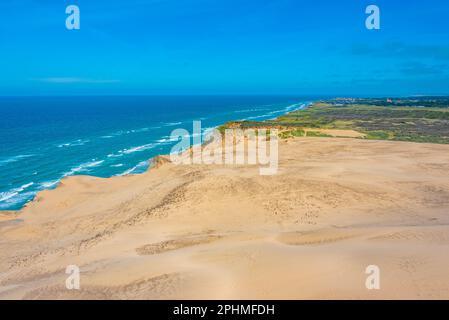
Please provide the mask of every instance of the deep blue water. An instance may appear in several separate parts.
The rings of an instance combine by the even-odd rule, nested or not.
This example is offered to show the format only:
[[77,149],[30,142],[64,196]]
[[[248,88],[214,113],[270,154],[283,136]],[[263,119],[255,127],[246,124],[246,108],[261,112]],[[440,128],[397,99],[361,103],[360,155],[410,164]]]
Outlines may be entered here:
[[215,127],[229,120],[253,119],[262,120],[273,118],[292,110],[313,99],[312,97],[260,96],[184,96],[166,97],[158,96],[122,97],[113,96],[109,97],[0,97],[0,210],[17,210],[31,200],[38,191],[55,187],[62,177],[73,175],[92,175],[102,177],[118,175],[142,173],[147,169],[151,158],[159,154],[168,154],[171,148],[176,142],[169,139],[170,133],[177,128],[183,128],[192,133],[192,120],[201,120],[203,130]]

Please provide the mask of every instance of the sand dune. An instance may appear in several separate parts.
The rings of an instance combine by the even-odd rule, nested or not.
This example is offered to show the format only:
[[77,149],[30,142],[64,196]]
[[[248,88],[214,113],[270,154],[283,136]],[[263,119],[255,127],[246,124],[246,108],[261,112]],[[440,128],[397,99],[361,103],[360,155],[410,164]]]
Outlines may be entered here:
[[[449,299],[449,197],[449,145],[440,145],[339,138],[297,138],[279,142],[279,174],[272,176],[261,176],[257,166],[175,165],[162,160],[157,168],[143,174],[105,179],[84,176],[68,177],[54,190],[41,192],[34,201],[19,213],[4,213],[0,217],[0,299],[163,299],[167,298],[182,299],[388,299],[392,298]],[[81,290],[67,290],[65,269],[67,265],[78,265],[81,270]],[[378,265],[381,271],[381,290],[367,290],[365,268],[369,265]]]

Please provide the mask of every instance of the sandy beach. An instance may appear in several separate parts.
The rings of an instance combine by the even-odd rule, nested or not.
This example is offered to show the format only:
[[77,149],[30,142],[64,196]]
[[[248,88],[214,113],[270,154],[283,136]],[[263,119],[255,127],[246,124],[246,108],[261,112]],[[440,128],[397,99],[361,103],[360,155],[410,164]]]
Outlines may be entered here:
[[[257,166],[243,165],[176,165],[162,161],[159,166],[143,174],[104,179],[86,176],[66,177],[56,189],[39,193],[34,201],[19,212],[3,212],[0,216],[0,299],[324,299],[449,299],[449,171],[449,145],[340,138],[293,138],[279,141],[279,170],[275,176],[261,176]],[[81,271],[81,290],[66,290],[67,265],[78,265]],[[365,270],[370,264],[380,267],[380,290],[368,290],[365,285],[366,277]]]

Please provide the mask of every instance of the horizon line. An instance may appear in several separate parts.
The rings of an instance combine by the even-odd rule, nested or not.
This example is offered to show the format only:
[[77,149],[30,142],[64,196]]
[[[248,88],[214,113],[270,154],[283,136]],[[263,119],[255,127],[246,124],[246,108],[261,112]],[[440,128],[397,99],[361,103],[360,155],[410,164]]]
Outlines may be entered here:
[[449,93],[427,94],[349,94],[315,94],[293,93],[275,93],[271,94],[261,93],[219,93],[197,94],[189,94],[176,93],[172,94],[46,94],[38,95],[34,94],[16,95],[0,95],[0,98],[47,98],[70,97],[145,97],[219,97],[217,96],[228,97],[262,96],[273,97],[277,96],[294,97],[320,97],[333,98],[331,97],[340,98],[350,97],[363,98],[396,98],[440,97],[449,97]]

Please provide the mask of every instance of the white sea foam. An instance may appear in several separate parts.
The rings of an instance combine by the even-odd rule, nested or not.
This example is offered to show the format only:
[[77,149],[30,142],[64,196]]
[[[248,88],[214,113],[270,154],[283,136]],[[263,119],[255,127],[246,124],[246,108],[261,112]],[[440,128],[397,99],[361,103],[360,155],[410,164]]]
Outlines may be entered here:
[[73,168],[69,171],[63,174],[63,178],[64,177],[70,176],[76,173],[89,171],[89,167],[90,168],[98,166],[104,162],[104,160],[100,160],[98,161],[94,159],[90,162],[87,162],[79,165],[79,166]]
[[7,200],[19,194],[17,193],[19,192],[9,191],[7,192],[1,192],[0,195],[0,202],[6,201]]
[[139,133],[149,131],[150,128],[146,127],[147,128],[143,128],[131,130],[130,129],[131,133]]
[[79,139],[72,142],[71,142],[60,144],[56,147],[60,148],[69,147],[77,146],[81,146],[91,141],[86,139],[86,140]]
[[27,158],[34,156],[35,155],[29,154],[25,154],[27,155],[20,155],[14,156],[4,159],[0,160],[0,166],[2,166],[11,163],[16,162],[22,159]]
[[47,189],[51,188],[59,183],[59,180],[55,180],[53,181],[49,181],[40,183],[40,185],[42,188]]
[[115,164],[109,166],[111,167],[122,167],[123,165],[121,162],[120,164]]
[[35,182],[31,182],[23,185],[19,188],[17,189],[20,191],[22,191],[35,184],[33,183]]
[[178,138],[173,137],[169,136],[165,136],[160,139],[156,141],[161,145],[164,144],[169,144],[169,143],[178,141]]
[[[183,135],[182,138],[191,138],[200,136],[204,136],[203,137],[207,135],[215,129],[215,127],[207,127],[201,129],[201,133],[195,133]],[[179,136],[166,136],[161,139],[156,141],[162,145],[167,144],[169,144],[173,142],[177,142],[179,140]]]
[[[12,197],[8,197],[8,198],[4,200],[0,200],[0,210],[7,210],[13,206],[17,204],[23,203],[24,201],[28,200],[28,201],[32,200],[35,194],[35,192],[26,192],[24,193],[18,193],[16,194]],[[0,194],[0,199],[2,196],[0,192]]]
[[127,134],[138,133],[146,132],[152,129],[162,128],[159,126],[155,126],[153,127],[146,127],[137,129],[125,130],[120,130],[113,133],[107,135],[101,136],[101,138],[106,139],[108,139],[116,137]]
[[141,152],[147,150],[152,149],[158,146],[163,145],[170,144],[170,143],[178,141],[178,139],[177,138],[173,138],[169,136],[165,136],[158,140],[157,140],[153,143],[151,143],[139,146],[129,148],[118,151],[118,153],[112,153],[107,155],[108,158],[115,158],[130,154],[137,152]]
[[158,140],[154,143],[151,143],[139,146],[129,148],[118,151],[118,153],[112,153],[107,155],[108,158],[116,158],[131,154],[137,152],[141,152],[147,150],[152,149],[160,145],[166,144],[177,140],[173,140],[169,137],[167,136]]
[[248,109],[238,110],[233,113],[244,113],[249,112],[264,111],[269,109],[263,108],[265,109],[251,108],[253,109]]
[[302,103],[300,103],[296,104],[290,105],[282,109],[276,110],[263,114],[264,115],[254,116],[248,117],[242,120],[254,120],[258,119],[272,117],[270,116],[276,115],[278,116],[294,110],[301,109],[303,109],[306,105]]
[[136,153],[134,152],[139,152],[154,148],[156,146],[154,143],[150,143],[150,144],[141,145],[141,146],[134,147],[127,149],[121,150],[120,153],[127,154]]
[[21,192],[33,185],[34,185],[34,182],[30,182],[30,183],[25,184],[17,188],[15,188],[5,192],[0,192],[0,202],[3,202],[13,198],[17,196]]
[[267,116],[269,115],[262,115],[260,116],[256,116],[248,117],[242,120],[254,120],[266,117]]
[[123,155],[123,153],[116,154],[110,153],[112,154],[108,154],[107,157],[110,158],[122,157]]
[[118,175],[119,176],[123,176],[136,173],[140,173],[144,171],[148,167],[149,163],[149,161],[142,161],[135,166],[129,169]]
[[163,126],[167,127],[172,126],[174,126],[182,124],[184,122],[170,122],[166,123],[163,123]]

